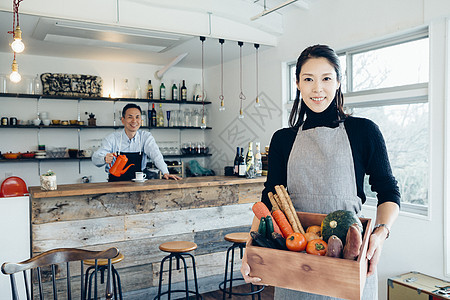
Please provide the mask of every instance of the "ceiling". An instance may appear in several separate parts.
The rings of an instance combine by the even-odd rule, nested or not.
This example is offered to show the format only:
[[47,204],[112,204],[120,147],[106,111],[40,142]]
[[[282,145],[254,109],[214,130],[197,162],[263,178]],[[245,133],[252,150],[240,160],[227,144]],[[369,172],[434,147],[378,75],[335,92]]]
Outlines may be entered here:
[[[170,33],[137,28],[76,21],[51,17],[44,17],[30,14],[20,13],[20,26],[23,32],[22,38],[26,46],[25,53],[32,55],[64,57],[81,59],[115,61],[121,62],[166,65],[183,53],[189,54],[179,62],[178,67],[199,67],[201,63],[201,42],[198,36],[185,34]],[[220,63],[220,44],[218,39],[208,37],[204,43],[204,67],[214,66]],[[12,37],[5,29],[10,30],[12,21],[12,12],[0,11],[0,28],[4,29],[0,33],[0,52],[11,52],[10,45]],[[223,46],[224,62],[239,58],[239,47],[236,41],[226,40]],[[259,6],[258,11],[263,11],[266,3],[266,10],[287,2],[283,0],[240,0],[245,3]],[[271,14],[281,14],[287,10],[292,9],[307,9],[313,0],[299,0]],[[239,14],[239,9],[233,8],[236,13],[233,18],[246,26],[253,23],[249,19],[255,15]],[[242,50],[243,56],[254,53],[255,49],[253,43],[244,43]],[[259,49],[263,51],[270,48],[270,46],[261,45]],[[165,1],[164,5],[176,4],[175,1]],[[262,24],[267,17],[261,17],[258,24]],[[154,0],[135,0],[145,2],[151,2]],[[209,0],[213,2],[223,0]],[[216,5],[218,10],[222,6]],[[220,10],[215,13],[220,14]]]

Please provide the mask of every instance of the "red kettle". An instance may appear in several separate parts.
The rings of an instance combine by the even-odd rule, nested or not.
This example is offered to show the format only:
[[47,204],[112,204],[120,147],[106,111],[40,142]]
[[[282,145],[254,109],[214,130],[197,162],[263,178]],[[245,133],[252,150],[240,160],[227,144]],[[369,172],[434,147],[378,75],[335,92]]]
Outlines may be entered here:
[[117,177],[119,177],[127,171],[130,167],[134,165],[135,164],[130,164],[129,166],[124,169],[125,166],[128,161],[128,157],[127,159],[126,155],[116,155],[114,152],[113,154],[116,158],[114,165],[113,164],[112,168],[110,163],[110,168],[109,172],[113,175]]

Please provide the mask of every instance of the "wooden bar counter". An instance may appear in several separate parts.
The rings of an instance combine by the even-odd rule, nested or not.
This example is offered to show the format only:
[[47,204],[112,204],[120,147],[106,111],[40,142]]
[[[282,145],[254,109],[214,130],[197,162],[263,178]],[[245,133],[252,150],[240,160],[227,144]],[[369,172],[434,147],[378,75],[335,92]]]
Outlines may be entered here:
[[[239,231],[249,231],[253,216],[251,207],[254,202],[259,201],[265,177],[251,179],[220,176],[186,178],[180,181],[166,180],[149,180],[143,183],[131,182],[95,183],[59,185],[57,191],[43,191],[38,187],[30,187],[31,205],[31,244],[33,255],[53,248],[70,247],[97,250],[115,246],[125,255],[125,259],[115,266],[121,276],[123,291],[127,295],[126,299],[146,299],[154,296],[157,292],[160,261],[164,255],[158,248],[159,243],[176,240],[192,241],[198,244],[195,254],[201,292],[216,290],[224,272],[226,250],[230,245],[222,239],[227,233]],[[183,269],[175,272],[174,283],[185,285],[182,281]],[[236,270],[239,270],[240,261],[238,258]]]

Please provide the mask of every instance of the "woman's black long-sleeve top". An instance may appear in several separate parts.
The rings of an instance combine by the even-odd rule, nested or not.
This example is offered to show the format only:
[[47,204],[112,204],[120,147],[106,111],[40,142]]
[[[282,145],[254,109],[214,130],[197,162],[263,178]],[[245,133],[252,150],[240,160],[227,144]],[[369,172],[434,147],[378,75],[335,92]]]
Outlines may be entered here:
[[[372,191],[377,192],[378,205],[388,201],[400,204],[400,192],[390,166],[385,144],[383,137],[377,125],[371,121],[367,119],[348,116],[343,122],[349,139],[353,157],[356,179],[357,195],[364,204],[366,197],[363,189],[365,173],[369,176],[369,181]],[[262,195],[262,200],[270,209],[272,206],[268,198],[268,192],[275,193],[274,185],[287,185],[287,168],[289,156],[299,128],[284,128],[275,132],[271,140],[270,144],[268,160],[268,175]],[[331,113],[326,111],[318,114],[307,110],[307,117],[303,126],[303,130],[307,130],[315,127],[324,126],[333,128],[338,126],[335,110]]]

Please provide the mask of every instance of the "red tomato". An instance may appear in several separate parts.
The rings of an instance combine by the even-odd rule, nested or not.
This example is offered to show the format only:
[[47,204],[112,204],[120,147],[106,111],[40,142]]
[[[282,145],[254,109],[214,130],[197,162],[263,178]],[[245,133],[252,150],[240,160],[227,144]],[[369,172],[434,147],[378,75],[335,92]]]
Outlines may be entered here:
[[323,256],[326,254],[327,248],[328,247],[326,242],[320,239],[316,239],[309,241],[306,247],[306,252],[310,254],[318,255]]
[[291,234],[286,238],[286,245],[289,250],[299,252],[305,250],[307,243],[306,239],[303,234],[296,232],[295,232]]

